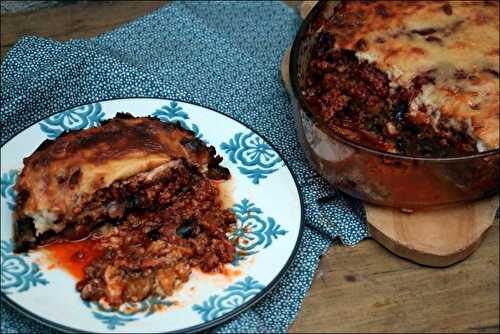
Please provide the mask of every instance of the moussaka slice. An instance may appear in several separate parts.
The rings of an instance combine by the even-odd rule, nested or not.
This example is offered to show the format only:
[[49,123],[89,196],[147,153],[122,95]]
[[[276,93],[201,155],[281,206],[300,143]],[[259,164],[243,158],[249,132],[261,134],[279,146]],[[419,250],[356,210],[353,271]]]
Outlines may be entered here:
[[120,112],[114,119],[104,121],[100,127],[65,133],[56,139],[43,142],[32,155],[24,159],[24,167],[16,183],[15,238],[16,251],[23,251],[58,240],[76,240],[84,238],[103,223],[120,223],[131,212],[159,211],[174,205],[179,196],[192,193],[192,189],[203,180],[229,179],[230,175],[226,168],[219,166],[222,158],[216,155],[215,149],[206,145],[191,132],[174,123],[166,123],[152,117],[136,117]]

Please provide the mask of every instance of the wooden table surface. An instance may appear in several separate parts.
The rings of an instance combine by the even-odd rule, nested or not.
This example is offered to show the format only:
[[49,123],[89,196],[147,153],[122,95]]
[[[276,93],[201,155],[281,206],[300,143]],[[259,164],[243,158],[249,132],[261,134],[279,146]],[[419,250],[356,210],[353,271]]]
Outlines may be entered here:
[[[296,319],[289,332],[486,332],[499,332],[499,227],[498,220],[487,233],[484,242],[477,252],[463,262],[444,269],[427,268],[394,256],[372,240],[365,240],[355,247],[332,246],[327,254],[323,256],[309,292]],[[72,38],[90,37],[109,30],[164,5],[166,1],[103,1],[99,2],[85,2],[32,12],[1,15],[1,54],[2,60],[9,48],[23,35],[37,35],[63,41]],[[291,5],[298,1],[286,1]]]

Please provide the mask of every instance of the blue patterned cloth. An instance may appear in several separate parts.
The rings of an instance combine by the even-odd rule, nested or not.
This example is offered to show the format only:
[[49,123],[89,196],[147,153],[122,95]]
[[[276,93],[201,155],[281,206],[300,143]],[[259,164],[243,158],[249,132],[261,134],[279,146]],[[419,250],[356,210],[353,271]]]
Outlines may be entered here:
[[[281,2],[182,2],[169,5],[113,31],[92,39],[70,41],[63,43],[35,37],[24,37],[12,48],[1,66],[1,143],[30,124],[57,111],[98,100],[123,97],[163,97],[195,102],[228,114],[251,126],[271,141],[283,155],[295,173],[305,201],[306,230],[296,259],[282,280],[272,292],[255,306],[226,323],[215,328],[215,332],[285,332],[296,315],[309,288],[320,257],[336,239],[347,245],[353,245],[367,236],[364,213],[358,202],[334,190],[309,167],[297,139],[290,101],[281,83],[279,70],[282,54],[291,43],[300,22],[298,14]],[[39,333],[53,331],[26,318],[3,304],[1,314],[1,332]]]

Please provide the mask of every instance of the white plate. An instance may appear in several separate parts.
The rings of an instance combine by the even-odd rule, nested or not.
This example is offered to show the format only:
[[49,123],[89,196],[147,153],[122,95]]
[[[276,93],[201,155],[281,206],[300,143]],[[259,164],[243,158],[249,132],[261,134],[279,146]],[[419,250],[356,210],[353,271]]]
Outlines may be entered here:
[[[1,296],[4,301],[32,318],[45,324],[62,330],[94,332],[161,332],[202,330],[220,323],[236,315],[256,302],[272,289],[290,265],[298,246],[304,225],[301,198],[294,177],[283,160],[270,144],[250,128],[223,114],[201,106],[173,100],[146,98],[131,98],[97,102],[67,110],[40,121],[19,133],[1,147]],[[106,309],[95,303],[84,303],[75,289],[75,279],[64,270],[57,268],[49,270],[50,264],[43,251],[35,251],[27,255],[12,254],[13,221],[12,216],[15,200],[13,188],[17,174],[22,167],[22,159],[29,155],[47,138],[56,138],[62,131],[99,125],[100,120],[113,117],[118,112],[128,112],[136,116],[154,115],[165,121],[178,121],[184,126],[194,131],[199,137],[215,147],[218,153],[224,157],[222,165],[230,169],[233,209],[238,219],[238,227],[231,237],[238,236],[237,250],[242,251],[243,257],[227,267],[234,275],[193,273],[189,281],[172,296],[162,300],[150,299],[138,304],[129,311],[114,311]]]

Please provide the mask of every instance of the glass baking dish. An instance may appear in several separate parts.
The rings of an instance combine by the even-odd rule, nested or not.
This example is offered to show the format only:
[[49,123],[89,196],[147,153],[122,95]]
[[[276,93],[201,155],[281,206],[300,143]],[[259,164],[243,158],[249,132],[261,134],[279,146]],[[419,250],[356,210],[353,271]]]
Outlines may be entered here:
[[337,2],[322,2],[317,4],[305,19],[295,38],[290,55],[290,79],[293,93],[292,97],[299,138],[308,159],[317,172],[335,187],[352,196],[370,203],[386,206],[410,209],[443,206],[484,198],[499,193],[499,170],[500,150],[496,149],[471,155],[449,158],[420,158],[385,152],[355,143],[341,136],[326,126],[323,120],[311,113],[310,108],[301,93],[311,47],[314,43],[314,31],[320,26],[323,20],[330,16]]

